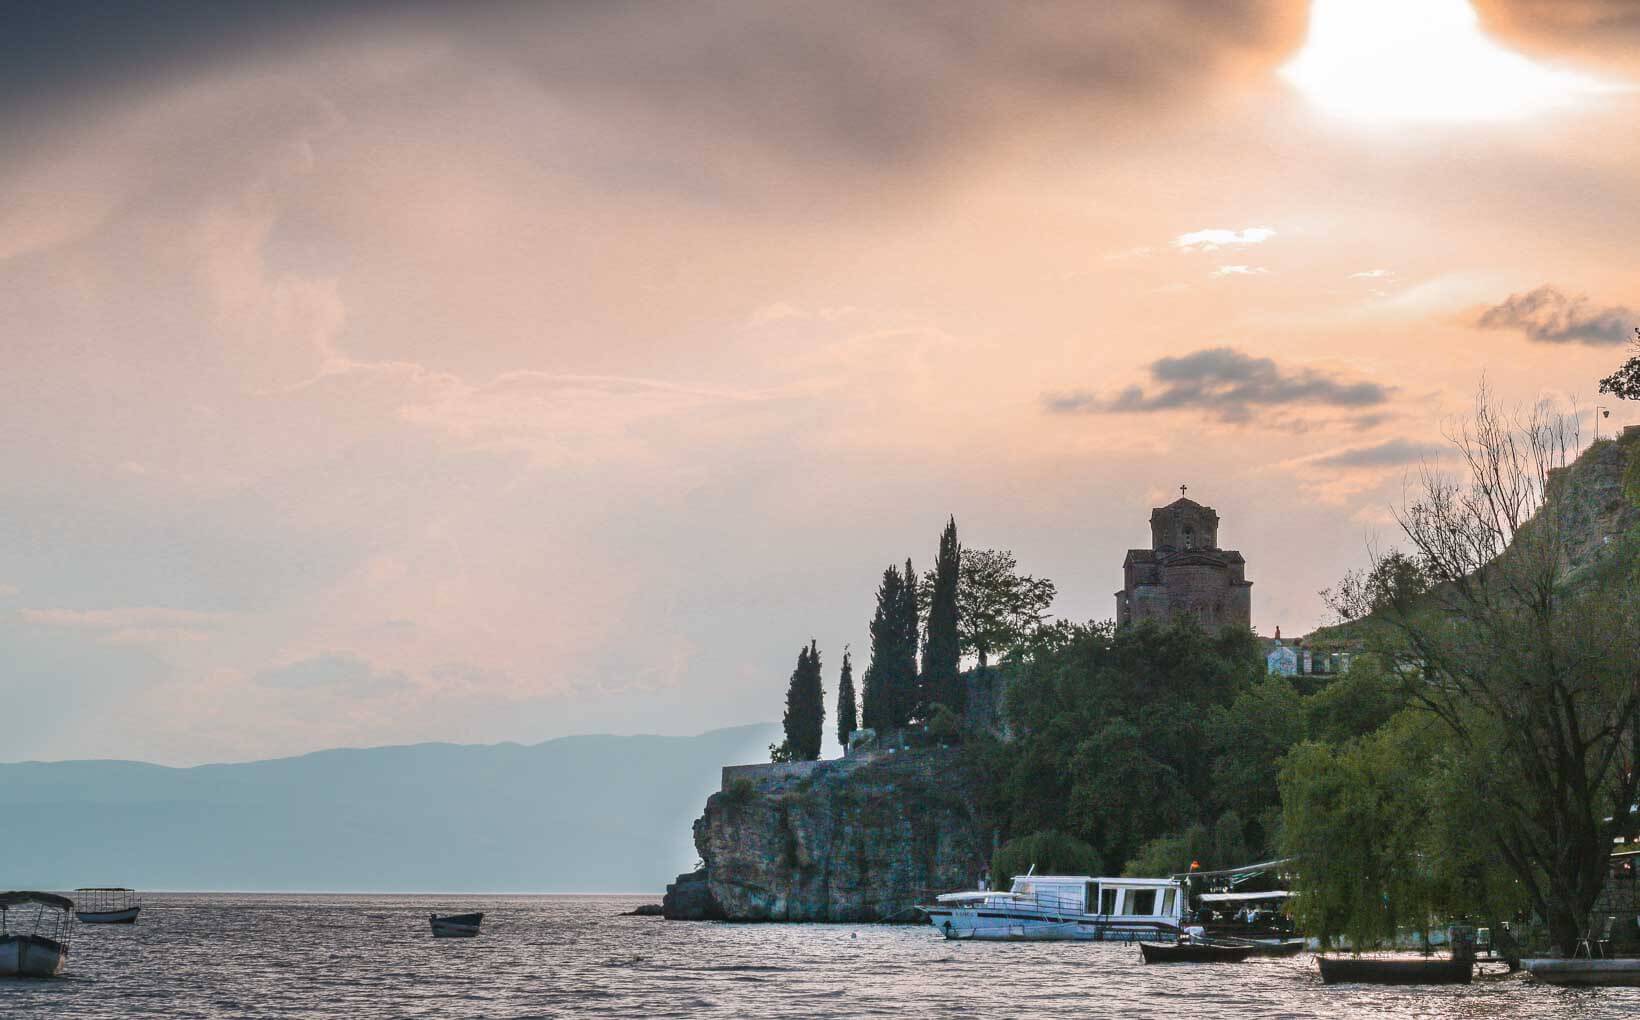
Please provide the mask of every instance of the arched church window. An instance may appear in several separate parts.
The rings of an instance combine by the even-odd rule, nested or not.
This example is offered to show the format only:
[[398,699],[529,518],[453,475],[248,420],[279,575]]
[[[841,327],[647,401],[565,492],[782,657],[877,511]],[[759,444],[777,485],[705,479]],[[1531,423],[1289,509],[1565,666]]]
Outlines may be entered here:
[[1183,532],[1183,543],[1185,549],[1194,549],[1194,532],[1192,527],[1186,526]]

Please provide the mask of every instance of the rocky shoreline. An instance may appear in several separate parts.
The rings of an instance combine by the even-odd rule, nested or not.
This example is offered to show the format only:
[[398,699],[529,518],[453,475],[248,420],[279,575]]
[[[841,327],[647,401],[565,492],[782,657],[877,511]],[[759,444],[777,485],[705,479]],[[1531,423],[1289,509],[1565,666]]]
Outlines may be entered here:
[[733,779],[709,798],[703,815],[694,824],[695,843],[704,867],[682,875],[668,887],[663,903],[664,916],[676,920],[843,922],[919,920],[914,908],[941,892],[971,887],[992,853],[992,828],[979,815],[972,792],[977,787],[959,749],[931,749],[880,755],[864,763],[854,759],[818,763],[802,774]]

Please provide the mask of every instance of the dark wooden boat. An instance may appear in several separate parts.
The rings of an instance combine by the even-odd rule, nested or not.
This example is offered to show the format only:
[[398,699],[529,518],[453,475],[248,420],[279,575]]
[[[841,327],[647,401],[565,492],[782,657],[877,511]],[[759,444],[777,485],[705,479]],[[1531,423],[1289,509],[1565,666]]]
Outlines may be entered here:
[[1287,957],[1297,955],[1305,949],[1306,943],[1304,939],[1289,939],[1276,942],[1252,942],[1254,956],[1269,957]]
[[443,916],[433,915],[430,918],[433,937],[472,937],[478,935],[484,914],[480,912]]
[[1398,985],[1469,984],[1473,975],[1473,960],[1324,957],[1317,957],[1323,982],[1328,984],[1355,983]]
[[1140,948],[1145,963],[1225,963],[1242,962],[1255,952],[1254,947],[1246,944],[1232,945],[1228,944],[1179,942],[1175,944],[1140,942]]

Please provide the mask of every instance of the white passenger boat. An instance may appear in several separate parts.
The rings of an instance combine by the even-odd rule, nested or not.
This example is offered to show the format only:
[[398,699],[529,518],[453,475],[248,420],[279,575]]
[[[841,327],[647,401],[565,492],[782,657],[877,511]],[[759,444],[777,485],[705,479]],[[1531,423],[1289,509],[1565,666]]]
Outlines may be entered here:
[[66,934],[69,914],[75,905],[67,898],[47,892],[0,892],[0,977],[54,977],[62,971],[68,955]]
[[1184,893],[1177,879],[1026,875],[1014,877],[1010,891],[980,890],[939,895],[935,904],[922,908],[936,928],[949,939],[1006,940],[1072,940],[1107,941],[1170,940],[1177,937],[1182,927]]

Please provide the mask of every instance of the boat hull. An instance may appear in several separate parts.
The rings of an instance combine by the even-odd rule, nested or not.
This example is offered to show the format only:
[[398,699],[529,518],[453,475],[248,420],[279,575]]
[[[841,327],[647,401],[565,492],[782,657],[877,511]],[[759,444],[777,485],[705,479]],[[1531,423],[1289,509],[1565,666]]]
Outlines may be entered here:
[[1254,942],[1253,947],[1253,956],[1284,957],[1299,955],[1305,948],[1307,943],[1302,939],[1290,939],[1277,942]]
[[443,917],[433,916],[430,921],[433,936],[440,938],[465,938],[477,936],[480,932],[480,927],[484,914],[481,912],[467,914],[451,915]]
[[1323,982],[1328,984],[1356,983],[1399,985],[1470,984],[1473,976],[1473,962],[1468,960],[1372,959],[1317,957]]
[[1131,918],[1054,914],[1026,909],[1010,910],[986,909],[985,910],[934,908],[926,908],[930,921],[946,938],[955,940],[998,941],[1136,941],[1177,938],[1179,932],[1177,925],[1164,918]]
[[1145,963],[1240,963],[1255,953],[1255,946],[1227,946],[1193,943],[1163,944],[1140,942],[1140,950]]
[[1534,979],[1555,985],[1606,986],[1640,986],[1640,960],[1634,959],[1526,959],[1521,963]]
[[131,907],[125,909],[109,911],[77,911],[76,916],[80,922],[88,924],[132,924],[136,922],[141,907]]
[[68,948],[55,940],[35,935],[0,937],[0,977],[24,977],[47,978],[59,975],[66,964]]

